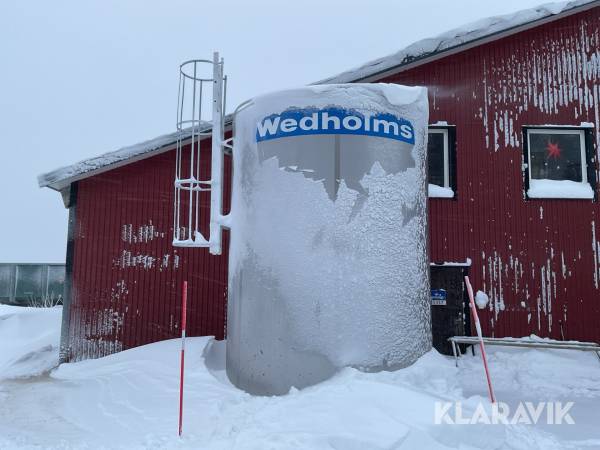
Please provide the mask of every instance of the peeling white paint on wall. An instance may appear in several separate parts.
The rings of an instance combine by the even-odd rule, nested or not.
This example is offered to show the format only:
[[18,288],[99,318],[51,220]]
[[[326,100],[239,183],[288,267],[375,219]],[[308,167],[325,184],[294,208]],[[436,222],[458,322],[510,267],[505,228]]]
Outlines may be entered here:
[[96,327],[97,327],[95,335],[100,335],[104,336],[111,337],[115,335],[119,332],[123,325],[124,314],[112,309],[104,309],[102,310],[96,311],[97,316],[96,319]]
[[[600,159],[600,45],[600,32],[596,21],[582,19],[579,31],[573,36],[550,35],[543,41],[531,41],[524,50],[513,54],[496,53],[485,57],[482,65],[483,75],[479,85],[472,89],[472,98],[481,99],[475,114],[482,123],[485,136],[485,149],[496,151],[514,149],[521,152],[523,147],[522,127],[516,124],[543,125],[548,123],[526,123],[527,118],[534,112],[541,117],[567,111],[573,115],[570,123],[557,123],[562,126],[593,127],[595,131],[597,158]],[[503,250],[501,256],[492,248],[481,252],[483,287],[490,297],[490,324],[493,329],[504,309],[504,295],[511,299],[526,298],[520,305],[528,310],[527,323],[531,325],[532,315],[537,316],[537,329],[547,328],[548,333],[552,332],[556,313],[565,327],[567,318],[564,305],[568,299],[565,281],[571,277],[576,262],[589,257],[582,249],[574,248],[575,258],[555,242],[553,246],[548,240],[539,243],[547,249],[546,259],[532,261],[526,254],[514,252],[508,241],[508,257]],[[592,232],[593,282],[596,289],[600,289],[600,243],[596,234],[595,222],[591,220]],[[539,220],[543,222],[548,217],[546,205],[539,205]],[[529,217],[530,223],[534,223],[537,211]],[[529,268],[524,277],[523,263]],[[550,229],[546,226],[545,234],[550,236]]]
[[[503,264],[500,255],[494,250],[494,255],[487,258],[487,269],[488,279],[486,284],[489,286],[489,292],[486,292],[490,300],[488,307],[493,316],[492,329],[497,321],[499,313],[505,309],[503,293],[504,286],[502,280]],[[484,280],[485,278],[485,272],[484,274]]]
[[135,229],[132,224],[123,224],[121,231],[121,240],[130,244],[137,243],[147,243],[157,238],[163,238],[166,233],[156,230],[151,219],[148,224],[141,225]]
[[[526,272],[519,256],[509,255],[506,262],[497,251],[486,257],[486,253],[482,250],[482,279],[483,291],[487,293],[490,298],[488,309],[490,313],[490,325],[493,330],[501,314],[506,308],[504,297],[506,292],[511,292],[511,297],[524,298],[519,304],[528,311],[527,323],[531,322],[532,310],[536,314],[538,332],[542,327],[542,317],[546,319],[548,333],[552,332],[553,324],[553,309],[564,293],[566,288],[559,286],[559,279],[564,280],[571,276],[564,261],[564,253],[561,252],[560,266],[558,266],[558,258],[553,246],[549,244],[546,258],[542,264],[530,263],[530,270]],[[539,288],[539,293],[534,304],[531,304],[530,284]]]
[[122,250],[119,256],[113,261],[116,266],[122,269],[131,268],[140,268],[147,270],[156,269],[160,271],[167,269],[172,265],[175,270],[179,267],[179,256],[175,255],[172,259],[171,254],[165,254],[159,257],[150,254],[134,253],[128,250]]
[[489,103],[488,94],[487,76],[484,75],[487,73],[487,63],[484,58],[483,64],[484,76],[483,79],[484,98],[484,102],[483,111],[484,111],[483,118],[483,122],[486,134],[485,135],[486,144],[486,148],[489,148],[489,131],[488,108],[488,101]]
[[85,312],[85,317],[83,329],[83,339],[77,340],[73,345],[78,348],[74,350],[75,360],[87,359],[93,357],[107,355],[113,353],[123,351],[123,345],[120,339],[124,321],[124,314],[111,308],[97,310],[89,310]]
[[[178,268],[179,262],[177,255],[174,257],[169,253],[158,255],[136,251],[129,249],[123,249],[117,257],[113,260],[113,264],[121,269],[132,268],[141,268],[145,270],[150,270],[155,269],[161,271],[168,269],[172,263],[174,269]],[[150,243],[156,239],[164,239],[165,233],[157,229],[150,219],[147,224],[143,224],[137,227],[132,224],[123,224],[121,227],[121,241],[130,244],[145,244]]]
[[127,286],[126,285],[125,280],[121,280],[116,283],[116,286],[111,289],[111,302],[117,302],[121,301],[128,292]]
[[548,259],[545,266],[540,267],[540,279],[541,287],[540,285],[541,297],[541,303],[543,314],[547,317],[548,323],[548,332],[550,333],[552,329],[552,304],[553,300],[556,296],[556,281],[555,272],[551,271],[550,259]]
[[596,289],[599,289],[600,275],[599,267],[600,263],[600,244],[596,238],[596,231],[595,222],[593,219],[591,223],[592,233],[592,247],[594,263],[594,284]]
[[[583,21],[581,27],[579,36],[570,38],[561,37],[549,38],[540,48],[537,41],[532,41],[528,56],[514,54],[504,57],[494,56],[486,58],[483,63],[483,75],[481,88],[483,92],[483,124],[485,131],[486,148],[490,148],[490,133],[493,133],[493,148],[495,152],[503,148],[521,148],[521,129],[513,124],[521,122],[520,115],[533,109],[545,114],[557,114],[560,107],[572,107],[576,120],[585,115],[594,121],[596,129],[600,129],[600,115],[598,109],[600,87],[598,83],[600,76],[600,51],[596,50],[599,46],[600,38],[596,24]],[[600,136],[596,135],[597,142],[600,150]]]
[[155,265],[157,258],[151,255],[143,254],[139,253],[135,254],[128,250],[122,250],[120,257],[115,261],[115,265],[123,269],[130,267],[140,267],[146,269],[152,269]]

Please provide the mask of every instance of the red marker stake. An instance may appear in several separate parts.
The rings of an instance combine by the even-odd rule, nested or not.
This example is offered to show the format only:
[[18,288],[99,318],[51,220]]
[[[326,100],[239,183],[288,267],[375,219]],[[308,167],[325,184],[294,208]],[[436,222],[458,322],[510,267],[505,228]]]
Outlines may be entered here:
[[183,397],[184,375],[184,360],[186,328],[186,316],[187,294],[187,281],[183,281],[182,304],[181,331],[181,351],[180,374],[179,404],[179,436],[183,435],[182,434],[183,408]]
[[483,363],[487,380],[490,399],[492,403],[495,403],[496,401],[494,393],[492,386],[490,375],[487,363],[487,359],[482,334],[482,332],[477,312],[475,305],[472,287],[468,276],[465,276],[465,283],[468,291],[470,308],[475,325],[479,341]]

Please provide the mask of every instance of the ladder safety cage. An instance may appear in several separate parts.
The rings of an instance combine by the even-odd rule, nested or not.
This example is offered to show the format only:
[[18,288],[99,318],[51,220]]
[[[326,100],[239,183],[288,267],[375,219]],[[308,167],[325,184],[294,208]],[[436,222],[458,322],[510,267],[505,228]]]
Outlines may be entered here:
[[[173,247],[208,247],[211,254],[221,254],[223,224],[228,222],[226,217],[222,215],[223,183],[223,149],[230,146],[230,142],[224,142],[224,125],[225,101],[227,77],[223,73],[223,60],[216,51],[212,60],[189,60],[180,65],[177,118],[176,171],[174,185]],[[210,171],[209,176],[201,148],[201,142],[204,136],[212,136]],[[207,225],[203,218],[201,200],[204,192],[210,193],[210,211],[207,236],[201,229]],[[212,76],[204,74],[208,69],[212,68]]]

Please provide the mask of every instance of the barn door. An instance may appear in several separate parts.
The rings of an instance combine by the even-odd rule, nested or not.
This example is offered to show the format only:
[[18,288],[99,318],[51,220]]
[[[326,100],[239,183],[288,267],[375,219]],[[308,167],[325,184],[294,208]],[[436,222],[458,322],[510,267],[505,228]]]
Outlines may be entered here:
[[452,336],[459,335],[470,335],[470,319],[468,305],[464,283],[464,276],[468,274],[468,268],[463,266],[431,266],[431,307],[432,325],[433,347],[442,354],[452,355],[452,348],[447,339]]

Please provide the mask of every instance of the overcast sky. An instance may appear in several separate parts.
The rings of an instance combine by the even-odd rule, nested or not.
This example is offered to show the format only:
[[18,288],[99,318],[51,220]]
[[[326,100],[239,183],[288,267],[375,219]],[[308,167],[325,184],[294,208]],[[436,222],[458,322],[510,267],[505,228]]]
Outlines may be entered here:
[[539,4],[539,0],[505,0],[501,2],[481,0],[393,0],[211,1],[165,0],[161,2],[145,0],[51,1],[0,0],[0,262],[64,262],[67,227],[67,213],[57,192],[37,187],[37,174],[174,130],[179,63],[189,58],[211,58],[213,50],[219,50],[225,59],[225,71],[229,78],[227,103],[229,111],[242,101],[257,94],[312,82],[398,50],[415,41],[487,16],[507,13]]

